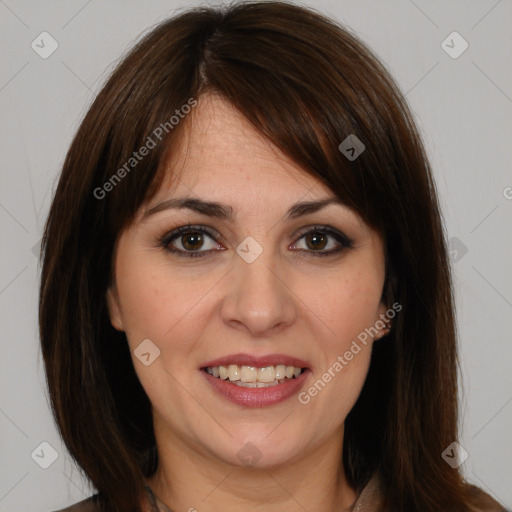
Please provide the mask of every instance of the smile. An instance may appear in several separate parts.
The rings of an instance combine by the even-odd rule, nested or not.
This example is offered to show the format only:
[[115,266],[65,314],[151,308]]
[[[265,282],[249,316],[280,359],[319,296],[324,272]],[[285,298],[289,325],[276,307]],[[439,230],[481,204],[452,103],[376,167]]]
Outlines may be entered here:
[[205,367],[205,371],[210,375],[221,380],[226,380],[240,387],[255,388],[272,387],[283,383],[288,380],[296,378],[303,372],[303,368],[288,365],[280,364],[273,366],[258,367],[232,364],[224,366]]
[[237,405],[249,408],[265,407],[286,401],[299,392],[311,371],[307,368],[281,365],[261,367],[231,365],[225,366],[202,367],[201,373],[217,395]]

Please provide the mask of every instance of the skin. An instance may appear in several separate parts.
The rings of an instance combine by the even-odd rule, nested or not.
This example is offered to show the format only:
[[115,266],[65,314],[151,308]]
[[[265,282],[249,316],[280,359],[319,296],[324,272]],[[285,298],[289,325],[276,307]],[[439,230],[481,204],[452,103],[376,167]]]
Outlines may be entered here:
[[[345,418],[355,403],[366,378],[373,342],[386,332],[380,331],[307,405],[300,404],[296,396],[276,405],[250,409],[233,403],[216,394],[199,370],[201,363],[239,351],[255,354],[283,353],[307,360],[312,371],[302,390],[306,390],[349,349],[353,340],[367,327],[374,326],[388,307],[380,302],[385,274],[383,240],[347,207],[336,203],[294,220],[284,220],[284,214],[295,202],[317,200],[333,196],[332,192],[264,140],[230,104],[211,94],[202,95],[187,124],[186,137],[165,165],[168,178],[150,202],[142,207],[132,224],[122,232],[116,244],[114,285],[106,292],[112,326],[126,333],[137,374],[152,404],[155,431],[160,461],[156,474],[147,481],[157,496],[175,511],[213,511],[319,510],[333,512],[345,509],[356,500],[356,493],[347,483],[341,462]],[[216,240],[204,235],[203,245],[192,239],[193,250],[209,252],[206,257],[190,258],[167,252],[158,241],[172,230],[188,224],[210,227],[222,236]],[[163,210],[144,219],[144,213],[164,200],[188,195],[232,206],[237,216],[234,223],[184,209]],[[325,257],[314,256],[340,246],[331,235],[319,249],[301,233],[315,226],[330,226],[354,240],[354,247]],[[144,339],[150,339],[162,351],[152,364],[144,366],[132,353]],[[236,247],[249,235],[261,245],[263,253],[250,265],[236,253]],[[237,456],[238,450],[251,441],[262,455],[254,467],[246,467]],[[191,237],[179,235],[170,246],[185,251]]]

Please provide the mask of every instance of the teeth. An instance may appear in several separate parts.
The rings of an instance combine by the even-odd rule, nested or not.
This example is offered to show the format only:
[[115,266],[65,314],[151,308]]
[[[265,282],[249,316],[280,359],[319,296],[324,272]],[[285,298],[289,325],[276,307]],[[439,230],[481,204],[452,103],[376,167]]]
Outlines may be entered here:
[[[263,383],[269,383],[274,381],[275,379],[275,374],[276,372],[274,367],[270,366],[268,367],[259,368],[257,378],[258,382]],[[299,375],[300,373],[300,367],[299,369]]]
[[240,369],[240,375],[239,379],[234,379],[234,381],[239,380],[240,380],[245,383],[251,382],[255,382],[259,379],[257,379],[258,375],[258,369],[255,367],[246,366],[242,366]]
[[241,379],[240,373],[241,373],[239,368],[238,365],[229,365],[227,371],[228,369],[228,377],[230,381],[236,381]]
[[279,380],[281,380],[285,378],[286,365],[277,365],[275,368],[275,378]]
[[281,364],[274,366],[259,367],[245,366],[241,366],[231,364],[226,366],[207,367],[206,372],[215,377],[233,382],[242,387],[266,387],[278,384],[285,379],[290,379],[298,377],[302,372],[301,367],[288,366]]

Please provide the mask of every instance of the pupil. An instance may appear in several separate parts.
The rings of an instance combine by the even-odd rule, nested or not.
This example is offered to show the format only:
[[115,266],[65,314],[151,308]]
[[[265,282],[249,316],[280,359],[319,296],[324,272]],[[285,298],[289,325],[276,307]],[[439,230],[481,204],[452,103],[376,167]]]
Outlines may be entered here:
[[202,234],[197,232],[193,232],[195,233],[188,234],[183,237],[182,238],[182,243],[185,248],[191,250],[200,248],[202,244]]
[[308,235],[307,240],[308,247],[313,249],[318,248],[322,249],[325,247],[326,243],[326,239],[325,235],[321,234],[311,234],[313,235]]

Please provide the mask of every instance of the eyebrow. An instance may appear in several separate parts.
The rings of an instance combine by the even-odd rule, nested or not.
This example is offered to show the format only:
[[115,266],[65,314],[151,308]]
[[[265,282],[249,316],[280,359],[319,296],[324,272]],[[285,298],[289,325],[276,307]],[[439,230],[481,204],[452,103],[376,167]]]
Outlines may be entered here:
[[[221,203],[203,200],[199,198],[186,197],[184,198],[173,198],[159,203],[145,212],[142,219],[144,220],[153,215],[162,211],[173,209],[187,209],[197,213],[225,220],[232,222],[236,220],[236,216],[232,207]],[[285,216],[285,220],[290,220],[316,212],[332,204],[346,205],[338,197],[329,197],[322,200],[314,201],[300,202],[296,203],[290,207]]]

